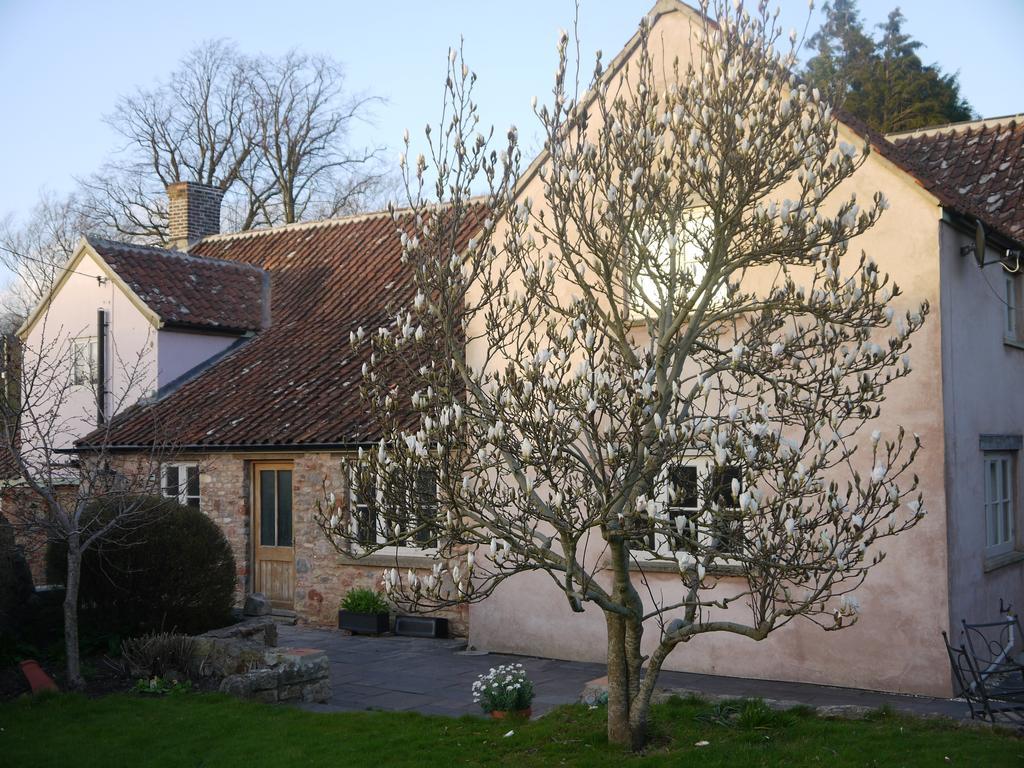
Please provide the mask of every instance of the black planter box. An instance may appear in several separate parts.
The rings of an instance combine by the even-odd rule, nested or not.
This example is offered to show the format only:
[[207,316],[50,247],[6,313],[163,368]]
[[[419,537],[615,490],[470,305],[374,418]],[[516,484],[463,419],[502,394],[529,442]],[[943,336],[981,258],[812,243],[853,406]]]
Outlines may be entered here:
[[373,614],[357,613],[339,610],[338,615],[338,628],[359,634],[382,634],[389,631],[389,613]]
[[417,616],[397,616],[395,622],[395,635],[430,638],[448,638],[448,620],[444,618]]

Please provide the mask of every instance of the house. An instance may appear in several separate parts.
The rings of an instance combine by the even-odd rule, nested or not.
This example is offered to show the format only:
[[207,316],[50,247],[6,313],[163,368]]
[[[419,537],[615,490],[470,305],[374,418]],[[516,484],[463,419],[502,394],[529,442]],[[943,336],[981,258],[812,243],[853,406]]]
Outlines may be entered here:
[[[142,355],[156,370],[152,409],[108,413],[106,400],[96,407],[119,451],[140,451],[155,441],[150,410],[172,427],[179,454],[165,470],[165,492],[197,505],[221,526],[234,548],[239,567],[239,594],[264,591],[279,610],[293,611],[305,622],[331,624],[340,598],[352,586],[375,586],[385,565],[422,570],[432,563],[413,539],[394,553],[356,560],[337,554],[313,522],[316,503],[328,489],[347,494],[348,458],[377,439],[359,395],[361,359],[346,342],[356,327],[386,324],[390,303],[411,297],[395,226],[387,212],[232,234],[217,234],[216,194],[192,183],[171,190],[172,235],[182,250],[149,249],[87,239],[21,334],[31,347],[44,318],[55,317],[69,333],[75,362],[91,347],[103,373],[100,390],[130,401],[105,349],[116,348],[121,359]],[[840,137],[854,144],[869,138],[874,152],[848,185],[865,197],[884,190],[892,209],[858,243],[902,286],[907,306],[928,300],[934,313],[914,340],[914,375],[891,388],[885,417],[921,435],[924,447],[915,466],[930,513],[913,532],[887,545],[888,556],[858,593],[865,618],[824,641],[819,629],[794,622],[758,644],[738,637],[705,637],[670,656],[667,668],[928,694],[949,695],[952,683],[939,635],[959,622],[993,617],[1001,600],[1024,606],[1024,529],[1020,485],[1024,477],[1024,405],[1016,394],[1024,375],[1024,322],[1020,264],[1024,251],[1024,126],[1020,117],[958,124],[883,138],[842,117]],[[604,659],[604,622],[598,610],[567,618],[565,600],[539,575],[524,574],[505,584],[487,601],[449,615],[476,647],[590,661]],[[697,12],[675,0],[659,0],[652,13],[654,41],[685,62],[701,20]],[[548,158],[541,154],[519,191],[542,201],[538,169]],[[620,69],[637,50],[635,36],[611,66]],[[673,584],[676,576],[651,572],[653,587]],[[457,245],[463,247],[475,230],[468,224]]]

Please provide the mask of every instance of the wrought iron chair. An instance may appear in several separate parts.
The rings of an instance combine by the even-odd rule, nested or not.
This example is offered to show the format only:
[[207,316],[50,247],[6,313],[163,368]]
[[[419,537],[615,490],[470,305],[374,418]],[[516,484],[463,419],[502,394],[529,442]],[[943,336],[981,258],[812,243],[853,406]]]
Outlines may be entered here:
[[1004,617],[997,621],[972,624],[962,621],[964,635],[967,647],[980,674],[984,679],[997,678],[1012,685],[1024,684],[1024,665],[1020,656],[1024,641],[1018,616],[1005,612]]
[[985,681],[974,662],[972,655],[964,645],[957,647],[952,646],[946,633],[942,632],[958,693],[967,701],[972,719],[980,719],[995,723],[1002,722],[1024,728],[1024,688],[1015,690],[1007,689],[1001,692],[999,699],[990,695]]

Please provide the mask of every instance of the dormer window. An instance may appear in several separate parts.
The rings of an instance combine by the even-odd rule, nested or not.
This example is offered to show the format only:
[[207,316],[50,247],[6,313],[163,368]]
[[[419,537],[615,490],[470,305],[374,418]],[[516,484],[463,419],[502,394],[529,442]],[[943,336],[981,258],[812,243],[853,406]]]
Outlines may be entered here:
[[98,351],[97,339],[93,337],[73,339],[71,343],[71,373],[73,385],[94,385],[96,378]]

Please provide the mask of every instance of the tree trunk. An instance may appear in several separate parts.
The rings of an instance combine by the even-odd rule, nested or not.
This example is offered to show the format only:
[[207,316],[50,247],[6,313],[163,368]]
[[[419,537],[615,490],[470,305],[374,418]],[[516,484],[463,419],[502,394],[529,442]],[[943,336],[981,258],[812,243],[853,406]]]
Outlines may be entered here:
[[625,617],[608,611],[606,615],[607,631],[607,670],[608,690],[607,733],[610,744],[631,745],[633,740],[630,728],[630,703],[629,666],[627,662],[625,646],[626,624]]
[[642,748],[646,740],[647,706],[639,700],[642,662],[640,643],[642,631],[638,621],[609,611],[606,615],[608,641],[607,654],[608,688],[608,739],[610,743],[628,746],[635,751]]
[[78,618],[78,598],[81,564],[80,539],[77,533],[69,536],[68,543],[67,570],[65,582],[65,596],[63,604],[64,634],[66,657],[66,687],[73,690],[84,688],[84,680],[81,675],[79,651]]
[[610,545],[614,584],[613,595],[617,604],[624,607],[629,613],[606,611],[607,634],[608,706],[608,738],[610,743],[628,746],[635,751],[641,749],[646,739],[646,706],[640,718],[632,711],[640,693],[643,658],[641,651],[643,606],[640,596],[631,582],[628,569],[629,555],[627,546],[622,541],[611,541]]

